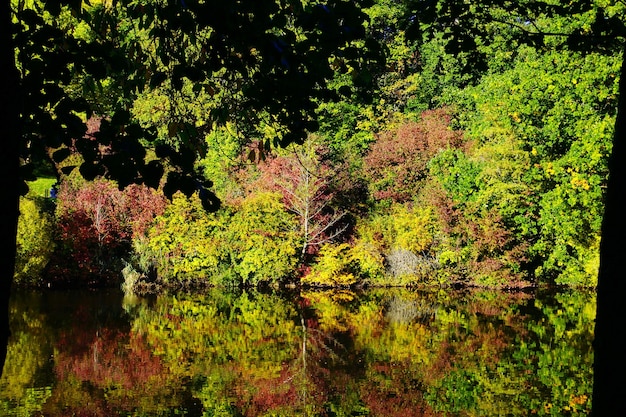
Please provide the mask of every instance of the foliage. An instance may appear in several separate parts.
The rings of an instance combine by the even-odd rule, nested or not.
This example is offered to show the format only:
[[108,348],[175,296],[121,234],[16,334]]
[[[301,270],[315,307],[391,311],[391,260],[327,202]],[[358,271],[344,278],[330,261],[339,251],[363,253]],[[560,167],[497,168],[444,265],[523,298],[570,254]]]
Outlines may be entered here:
[[228,218],[228,213],[209,214],[204,211],[199,200],[195,198],[189,199],[177,193],[162,215],[156,217],[153,224],[147,232],[147,241],[139,247],[135,241],[135,247],[140,258],[145,258],[144,263],[153,265],[159,278],[165,282],[172,280],[183,282],[192,278],[220,282],[222,273],[228,275],[228,268],[222,268],[224,263],[228,260],[228,250],[229,242],[224,239],[223,232],[225,222]]
[[383,257],[372,245],[362,242],[351,245],[346,243],[336,244],[324,244],[317,255],[316,261],[309,273],[302,278],[301,282],[306,285],[336,287],[349,286],[356,283],[367,283],[372,282],[384,274]]
[[[18,293],[13,304],[15,332],[9,350],[6,373],[0,380],[0,410],[41,412],[53,417],[74,413],[102,416],[126,414],[156,415],[195,414],[245,416],[278,415],[356,415],[364,413],[395,416],[411,416],[448,414],[498,416],[505,410],[512,416],[588,415],[590,406],[595,293],[570,290],[556,294],[539,291],[537,295],[492,291],[411,291],[404,289],[309,291],[285,296],[258,292],[231,292],[218,288],[194,294],[163,294],[153,298],[125,299],[123,310],[118,292]],[[47,305],[61,305],[60,311],[49,311]],[[62,310],[75,312],[70,318]]]
[[[511,70],[485,77],[480,86],[468,91],[475,109],[468,118],[468,134],[482,142],[475,154],[482,159],[496,157],[498,171],[485,171],[492,163],[486,164],[478,178],[482,186],[475,198],[497,208],[516,235],[534,244],[529,248],[529,255],[541,266],[532,272],[541,278],[562,283],[593,285],[596,274],[588,270],[596,245],[602,215],[603,187],[606,182],[607,160],[610,150],[617,84],[615,80],[619,65],[618,59],[594,54],[583,56],[570,52],[540,53],[524,47]],[[513,92],[506,101],[501,100],[506,91]],[[506,150],[505,143],[510,143],[514,149]],[[538,70],[546,75],[537,77]],[[596,92],[589,96],[590,89]]]
[[[58,229],[85,247],[72,253],[92,271],[103,268],[88,264],[98,258],[83,256],[109,246],[114,259],[128,254],[127,276],[148,283],[158,279],[179,284],[193,279],[212,284],[279,282],[296,271],[316,286],[337,282],[397,284],[460,282],[502,287],[536,284],[595,285],[601,220],[621,55],[610,48],[579,53],[572,37],[542,38],[541,32],[609,33],[617,22],[589,27],[597,17],[584,7],[567,16],[555,5],[511,3],[512,12],[528,17],[529,27],[521,25],[494,0],[483,8],[445,0],[428,3],[416,14],[416,2],[380,0],[361,4],[302,2],[256,4],[248,1],[212,12],[230,18],[228,26],[213,18],[196,19],[207,5],[199,4],[180,8],[164,2],[141,6],[101,3],[76,11],[45,6],[16,14],[20,34],[18,61],[25,80],[45,84],[43,101],[56,98],[52,86],[33,78],[29,50],[69,63],[74,59],[48,46],[36,46],[31,38],[70,34],[68,49],[82,44],[97,47],[85,60],[95,62],[115,48],[114,60],[99,73],[82,61],[61,77],[69,113],[87,120],[85,127],[68,114],[60,117],[73,125],[71,138],[57,129],[55,142],[37,150],[39,156],[50,158],[63,173],[61,179],[76,189],[89,188],[69,172],[72,166],[82,166],[83,174],[105,173],[118,179],[118,187],[136,181],[160,187],[170,197],[180,188],[186,196],[200,190],[204,208],[214,207],[213,193],[228,206],[220,215],[206,218],[177,202],[150,237],[141,237],[153,217],[148,213],[132,233],[124,226],[94,226],[93,218],[76,215],[72,231],[65,216]],[[619,20],[623,7],[596,4],[597,10]],[[276,278],[269,270],[270,254],[281,254]],[[249,11],[273,10],[276,20],[252,16]],[[377,44],[385,49],[387,68],[378,65]],[[472,34],[459,26],[451,16],[476,25]],[[55,110],[36,113],[47,127]],[[281,206],[269,202],[266,192],[279,192]],[[80,114],[74,107],[83,97],[89,102]],[[290,251],[295,241],[301,243],[295,262]],[[191,231],[188,215],[198,224],[202,231]],[[255,225],[244,227],[243,214],[251,216]],[[277,150],[276,145],[294,142],[304,144]],[[298,226],[296,236],[287,225],[295,219]],[[379,257],[383,258],[387,277],[380,273]],[[226,37],[221,46],[215,31]],[[125,128],[136,121],[142,128]],[[216,178],[211,187],[203,178]],[[366,95],[367,85],[378,86]],[[319,125],[320,135],[309,133]],[[155,16],[171,18],[166,24]]]
[[20,202],[20,218],[18,224],[16,265],[15,269],[14,282],[19,285],[36,285],[41,283],[43,272],[51,258],[55,245],[54,240],[55,230],[53,217],[50,211],[49,202],[41,198],[31,198],[21,197]]
[[322,244],[341,239],[349,226],[348,210],[340,205],[339,195],[343,193],[349,194],[349,190],[342,190],[341,175],[341,166],[335,166],[328,159],[328,152],[325,146],[319,144],[317,138],[309,138],[303,146],[297,149],[293,147],[286,156],[276,156],[260,166],[262,183],[268,188],[280,194],[286,209],[295,215],[300,224],[299,233],[300,237],[303,242],[300,255],[303,261],[307,255],[316,253]]
[[447,109],[441,109],[422,113],[420,121],[403,124],[396,131],[384,132],[371,147],[370,151],[364,160],[364,170],[369,180],[371,195],[377,199],[388,199],[398,202],[410,201],[417,195],[420,183],[428,176],[427,164],[430,159],[441,150],[460,147],[462,143],[462,135],[449,128],[451,116]]
[[46,279],[66,284],[68,279],[73,278],[77,280],[76,284],[113,284],[122,268],[120,260],[128,256],[133,238],[141,238],[154,217],[165,209],[165,201],[163,196],[144,186],[129,186],[122,192],[113,182],[101,179],[91,182],[79,183],[78,188],[72,182],[62,183],[57,200],[57,221],[59,249]]
[[148,233],[146,246],[136,248],[146,252],[139,255],[152,259],[160,280],[171,284],[193,282],[197,284],[254,285],[261,283],[277,283],[295,272],[299,241],[292,216],[286,212],[277,194],[265,193],[256,193],[233,206],[215,213],[206,213],[198,199],[188,199],[181,195],[176,195],[172,203],[161,216],[157,217]]
[[216,126],[206,137],[206,154],[198,163],[198,167],[203,170],[206,176],[213,179],[213,189],[218,197],[223,201],[229,203],[242,196],[245,181],[240,179],[236,174],[264,156],[259,151],[259,155],[254,154],[252,150],[246,155],[243,140],[239,131],[231,123],[221,127]]
[[[31,4],[16,11],[14,33],[17,63],[22,83],[32,94],[23,120],[38,120],[24,125],[23,160],[28,161],[30,154],[45,148],[53,149],[55,162],[61,162],[68,154],[61,146],[76,147],[85,159],[80,168],[81,173],[90,179],[102,174],[114,178],[123,186],[136,182],[157,186],[161,177],[167,175],[165,191],[169,197],[179,190],[188,195],[198,191],[207,208],[216,208],[217,202],[203,176],[194,171],[194,161],[203,154],[205,134],[218,125],[231,121],[249,132],[254,132],[273,146],[303,140],[307,130],[315,130],[314,114],[318,104],[341,95],[328,81],[337,73],[350,73],[353,77],[353,91],[366,91],[371,81],[371,71],[384,60],[376,42],[368,40],[363,25],[365,18],[358,5],[347,2],[333,2],[329,5],[297,1],[260,3],[247,0],[232,7],[215,7],[200,3],[183,6],[159,2],[139,5],[124,2],[87,5]],[[96,139],[83,137],[87,128],[79,115],[90,117],[93,112],[104,118]],[[146,149],[156,146],[159,159],[168,161],[168,165],[146,157]],[[262,135],[264,128],[271,128],[277,135]]]
[[297,231],[294,216],[286,212],[278,194],[266,193],[258,193],[248,197],[242,201],[240,206],[236,207],[227,233],[230,239],[232,267],[245,285],[254,285],[265,282],[277,283],[295,273],[298,257],[298,249],[303,239]]
[[50,197],[50,191],[57,183],[57,178],[47,178],[43,177],[28,183],[29,191],[28,196],[35,197]]
[[385,275],[376,273],[369,275],[370,282],[377,285],[405,285],[416,280],[427,280],[432,272],[439,268],[436,259],[439,248],[437,233],[438,222],[433,210],[428,207],[410,207],[406,205],[393,204],[387,212],[374,215],[357,225],[358,240],[354,247],[355,253],[359,253],[359,247],[364,249],[375,257],[383,257],[386,268]]

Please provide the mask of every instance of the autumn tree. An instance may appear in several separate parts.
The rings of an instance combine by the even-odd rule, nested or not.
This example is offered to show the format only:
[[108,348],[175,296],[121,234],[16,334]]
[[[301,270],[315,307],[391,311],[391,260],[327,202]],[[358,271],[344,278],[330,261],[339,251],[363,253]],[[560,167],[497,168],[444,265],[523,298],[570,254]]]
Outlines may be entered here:
[[300,233],[303,242],[300,253],[301,259],[305,259],[307,254],[316,253],[321,245],[339,238],[344,234],[350,225],[347,209],[338,204],[337,194],[340,186],[341,167],[334,166],[328,158],[328,149],[313,138],[308,138],[303,146],[290,148],[287,153],[272,158],[260,166],[263,173],[262,182],[268,187],[281,193],[285,208],[297,216],[300,226]]
[[377,141],[370,148],[369,152],[364,159],[364,169],[370,183],[370,191],[376,200],[389,200],[397,202],[405,202],[413,200],[416,196],[421,183],[428,174],[428,162],[437,152],[451,148],[459,148],[463,142],[463,134],[450,128],[451,115],[447,108],[423,112],[418,122],[407,122],[399,126],[396,130],[382,132]]

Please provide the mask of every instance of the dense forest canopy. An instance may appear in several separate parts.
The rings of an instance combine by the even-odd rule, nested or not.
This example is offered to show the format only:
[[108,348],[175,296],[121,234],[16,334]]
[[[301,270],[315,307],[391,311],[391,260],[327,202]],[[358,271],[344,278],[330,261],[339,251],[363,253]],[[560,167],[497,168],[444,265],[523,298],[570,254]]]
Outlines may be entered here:
[[[7,242],[15,240],[18,179],[16,162],[31,190],[22,198],[15,275],[16,283],[35,286],[120,285],[132,292],[201,285],[249,286],[464,285],[510,288],[549,285],[596,287],[600,261],[601,231],[609,176],[609,156],[622,146],[614,141],[626,6],[620,2],[598,1],[551,2],[375,1],[188,1],[42,3],[16,0],[4,9],[4,39],[3,62],[10,62],[4,102],[18,101],[3,114],[9,139],[3,142],[3,179],[11,211],[1,226]],[[51,202],[37,186],[59,185],[58,197]],[[2,270],[13,271],[12,260]]]

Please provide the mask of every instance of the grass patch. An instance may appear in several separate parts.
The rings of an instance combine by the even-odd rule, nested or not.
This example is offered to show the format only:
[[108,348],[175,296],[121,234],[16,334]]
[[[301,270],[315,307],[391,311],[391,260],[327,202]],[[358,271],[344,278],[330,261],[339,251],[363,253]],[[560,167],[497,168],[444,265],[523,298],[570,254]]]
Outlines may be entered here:
[[39,178],[36,180],[27,182],[29,189],[28,196],[35,197],[49,197],[51,187],[57,182],[57,178],[51,177],[53,178]]

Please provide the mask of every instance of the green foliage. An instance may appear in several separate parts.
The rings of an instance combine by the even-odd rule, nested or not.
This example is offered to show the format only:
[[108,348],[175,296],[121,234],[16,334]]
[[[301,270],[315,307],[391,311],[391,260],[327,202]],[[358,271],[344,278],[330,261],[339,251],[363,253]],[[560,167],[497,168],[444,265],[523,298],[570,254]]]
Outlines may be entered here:
[[20,215],[17,234],[17,250],[14,282],[19,285],[36,285],[41,282],[43,272],[50,260],[55,247],[54,238],[55,225],[53,216],[50,212],[50,203],[42,198],[30,198],[22,197],[20,201]]
[[297,249],[300,244],[293,217],[285,211],[278,194],[258,193],[243,200],[238,204],[215,213],[206,213],[197,197],[189,199],[181,195],[176,195],[164,214],[156,218],[147,235],[147,242],[135,246],[137,250],[144,251],[140,255],[151,260],[161,281],[173,285],[184,283],[211,285],[256,285],[262,283],[276,283],[292,274],[296,269]]
[[50,197],[50,189],[58,182],[57,178],[39,178],[36,180],[28,183],[29,191],[28,195],[32,197]]
[[[546,13],[551,8],[513,2],[510,9],[529,18],[526,28],[496,1],[481,7],[440,0],[415,8],[416,2],[381,0],[360,4],[321,5],[315,2],[241,2],[231,8],[219,7],[203,20],[207,5],[200,3],[178,9],[159,2],[140,7],[103,3],[73,11],[48,5],[43,20],[24,12],[15,15],[19,28],[18,60],[24,79],[43,91],[31,113],[57,137],[36,148],[38,157],[51,156],[67,182],[81,188],[78,171],[65,175],[74,164],[86,175],[105,174],[119,179],[120,187],[134,181],[160,186],[169,197],[179,189],[187,196],[199,192],[205,208],[215,208],[212,192],[227,204],[224,212],[206,219],[196,210],[182,207],[179,198],[149,238],[135,237],[129,277],[148,279],[154,268],[161,280],[177,283],[193,280],[214,284],[278,282],[298,271],[314,271],[306,278],[319,285],[344,282],[412,283],[417,275],[436,283],[457,279],[470,283],[493,286],[519,285],[523,282],[595,286],[600,224],[617,97],[620,54],[611,49],[576,52],[583,44],[572,38],[530,36],[528,29],[587,34],[614,30],[615,21],[600,22],[587,6],[567,16]],[[94,46],[83,62],[71,63],[77,57],[51,48],[60,33],[70,34],[67,47]],[[33,77],[42,65],[29,57],[57,58],[71,69],[67,74],[45,63],[42,80]],[[624,7],[599,3],[592,6],[618,20],[624,15]],[[288,213],[296,214],[300,237],[293,236]],[[264,194],[268,190],[282,193],[281,207]],[[275,146],[304,141],[306,146],[277,150]],[[67,131],[52,128],[54,116],[66,123]],[[63,91],[53,90],[48,79],[59,78]],[[64,91],[75,101],[56,106]],[[300,245],[300,258],[294,262],[290,247]],[[388,277],[381,278],[379,259],[382,255]],[[49,44],[35,45],[34,35],[50,40]],[[477,24],[469,33],[461,23]],[[383,47],[387,66],[379,64]],[[87,118],[95,108],[102,117]],[[93,62],[107,63],[97,72]],[[319,127],[320,135],[309,134]]]
[[[588,268],[593,261],[603,210],[603,188],[606,183],[607,159],[610,152],[617,93],[617,77],[620,62],[618,58],[592,54],[583,55],[566,51],[542,53],[527,47],[522,48],[514,64],[507,71],[487,75],[476,88],[465,91],[475,109],[465,114],[468,134],[479,141],[473,158],[485,161],[477,178],[481,189],[474,194],[475,201],[496,208],[518,239],[534,242],[528,252],[529,257],[542,266],[530,272],[543,280],[580,285],[594,285],[596,275]],[[455,201],[463,202],[468,199],[452,194]]]
[[228,213],[220,212],[214,214],[206,213],[198,199],[194,198],[189,199],[180,194],[176,194],[171,203],[162,215],[157,217],[147,233],[147,242],[140,246],[136,246],[140,256],[151,260],[160,279],[164,281],[184,282],[190,280],[205,280],[209,283],[220,283],[231,278],[233,274],[224,266],[228,259],[228,248],[230,243],[225,239],[224,232],[226,222],[229,218]]
[[240,184],[236,175],[237,171],[263,157],[263,155],[259,155],[249,154],[249,160],[244,160],[244,151],[240,134],[232,125],[228,124],[223,127],[216,126],[211,133],[206,136],[206,155],[198,162],[198,166],[203,170],[207,178],[211,178],[213,183],[213,189],[218,197],[224,201],[228,201],[239,196],[242,192],[243,184]]
[[287,213],[281,201],[281,195],[273,193],[257,193],[246,198],[236,207],[227,231],[230,240],[232,267],[245,285],[256,285],[260,283],[279,282],[294,273],[297,265],[298,255],[298,249],[301,245],[301,237],[298,232],[296,220],[293,215]]
[[481,166],[467,157],[466,153],[458,149],[447,149],[440,152],[431,159],[428,164],[429,174],[436,178],[449,195],[456,201],[461,202],[468,202],[475,199],[475,195],[479,188],[478,175],[481,170]]

